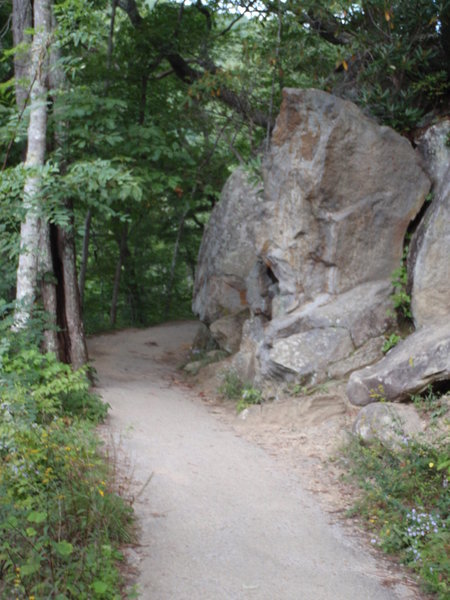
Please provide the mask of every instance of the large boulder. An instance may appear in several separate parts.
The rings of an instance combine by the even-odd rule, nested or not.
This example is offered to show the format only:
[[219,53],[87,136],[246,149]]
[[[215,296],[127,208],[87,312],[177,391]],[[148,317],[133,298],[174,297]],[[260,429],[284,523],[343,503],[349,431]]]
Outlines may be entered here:
[[392,271],[399,266],[402,255],[404,238],[408,225],[418,212],[430,187],[430,182],[409,142],[390,128],[380,126],[352,103],[318,90],[304,90],[286,89],[265,165],[264,190],[265,200],[272,222],[265,239],[258,238],[260,255],[278,280],[281,295],[289,295],[289,302],[281,306],[301,305],[323,293],[340,294],[366,282],[391,279]]
[[450,147],[445,144],[450,131],[450,120],[446,119],[428,129],[418,140],[418,149],[423,158],[425,166],[433,182],[433,199],[411,242],[411,251],[408,265],[412,282],[411,292],[412,300],[412,314],[417,328],[447,316],[450,319]]
[[423,328],[413,333],[387,353],[385,357],[377,363],[352,373],[347,386],[347,395],[352,404],[360,406],[379,401],[397,401],[408,399],[411,395],[423,391],[430,383],[450,380],[450,320],[446,319]]
[[263,189],[241,170],[234,173],[226,184],[221,200],[213,212],[201,246],[194,295],[194,310],[208,325],[247,306],[258,324],[255,335],[244,325],[243,370],[255,373],[255,378],[278,377],[317,381],[331,371],[339,373],[368,364],[378,352],[370,341],[378,338],[393,325],[389,316],[392,272],[400,265],[404,237],[409,223],[419,211],[430,188],[430,182],[409,142],[389,128],[379,126],[353,104],[321,91],[287,89],[272,137],[272,145],[263,162]]

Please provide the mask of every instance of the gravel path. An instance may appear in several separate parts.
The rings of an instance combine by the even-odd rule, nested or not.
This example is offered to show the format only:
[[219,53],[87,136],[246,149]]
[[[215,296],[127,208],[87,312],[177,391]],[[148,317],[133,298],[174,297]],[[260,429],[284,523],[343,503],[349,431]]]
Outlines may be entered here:
[[[371,554],[320,511],[313,496],[302,488],[298,480],[281,469],[278,463],[260,448],[237,436],[228,426],[221,422],[185,387],[173,383],[177,353],[191,342],[196,326],[192,323],[172,323],[145,330],[130,330],[111,335],[97,336],[90,341],[90,351],[99,375],[101,396],[112,405],[109,427],[117,443],[128,456],[136,486],[142,492],[134,504],[141,528],[141,545],[135,558],[139,561],[138,584],[143,600],[403,600],[417,597],[406,585],[382,586],[384,575]],[[152,474],[151,481],[142,489]]]

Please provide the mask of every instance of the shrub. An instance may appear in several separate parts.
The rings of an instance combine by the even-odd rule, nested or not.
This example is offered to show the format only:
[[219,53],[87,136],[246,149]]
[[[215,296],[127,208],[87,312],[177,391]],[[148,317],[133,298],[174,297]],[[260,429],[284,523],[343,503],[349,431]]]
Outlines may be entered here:
[[242,392],[244,388],[244,384],[238,375],[234,370],[229,370],[224,372],[222,379],[223,379],[222,383],[219,387],[219,393],[231,400],[238,400],[241,396]]
[[92,425],[105,417],[107,408],[98,397],[90,394],[85,369],[74,372],[66,365],[59,363],[52,354],[41,355],[35,346],[27,350],[21,349],[16,353],[4,352],[0,373],[0,596],[7,598],[68,598],[87,599],[124,597],[117,563],[121,558],[117,545],[130,538],[132,510],[114,491],[114,484],[111,472],[101,453],[101,445]]
[[263,400],[262,393],[260,390],[251,386],[244,386],[244,387],[241,393],[241,396],[237,403],[236,408],[237,412],[240,413],[246,408],[252,405],[257,405],[261,404]]
[[402,448],[395,450],[379,446],[364,447],[357,439],[353,439],[345,451],[345,462],[353,481],[356,480],[361,490],[361,495],[350,512],[351,515],[360,515],[366,522],[372,537],[372,543],[388,553],[397,554],[405,565],[418,572],[427,590],[436,593],[440,600],[448,599],[450,591],[450,558],[448,552],[450,541],[450,496],[448,492],[448,478],[450,474],[447,470],[450,452],[449,444],[442,441],[433,446],[423,442],[405,438]]

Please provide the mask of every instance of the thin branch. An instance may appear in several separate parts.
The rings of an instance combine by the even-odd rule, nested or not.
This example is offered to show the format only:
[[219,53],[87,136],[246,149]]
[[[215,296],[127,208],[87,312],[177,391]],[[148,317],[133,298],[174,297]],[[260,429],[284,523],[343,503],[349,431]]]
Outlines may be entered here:
[[254,5],[256,2],[256,0],[252,0],[248,5],[244,7],[246,9],[245,10],[232,20],[228,26],[220,32],[214,36],[215,39],[224,35],[230,31],[234,25],[246,15]]

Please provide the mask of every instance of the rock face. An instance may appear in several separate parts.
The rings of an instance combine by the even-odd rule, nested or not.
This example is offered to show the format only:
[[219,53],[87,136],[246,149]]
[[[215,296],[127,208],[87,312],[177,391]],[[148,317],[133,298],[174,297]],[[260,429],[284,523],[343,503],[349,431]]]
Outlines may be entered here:
[[198,260],[194,291],[193,311],[204,322],[209,324],[218,319],[240,311],[247,306],[245,279],[257,260],[256,251],[258,230],[266,220],[265,208],[258,188],[251,185],[246,174],[238,168],[230,177],[224,187],[220,201],[213,211],[202,241]]
[[423,391],[432,382],[446,381],[450,379],[450,320],[446,319],[441,322],[436,322],[415,332],[387,353],[383,359],[374,365],[352,373],[347,386],[347,394],[351,402],[356,405],[362,406],[381,400],[391,401],[406,399],[412,394]]
[[211,333],[218,346],[230,354],[238,351],[239,349],[242,335],[242,327],[249,315],[248,310],[244,310],[234,314],[223,317],[213,322],[210,327]]
[[389,316],[392,271],[400,265],[406,229],[421,207],[430,187],[430,182],[409,142],[388,128],[380,126],[366,116],[353,104],[321,91],[287,89],[273,135],[271,148],[263,163],[264,190],[250,184],[248,176],[238,169],[227,182],[220,202],[213,212],[202,243],[196,279],[193,309],[208,324],[248,306],[252,317],[243,327],[242,355],[236,357],[236,364],[259,379],[270,377],[316,382],[334,373],[345,373],[369,363],[381,355],[379,338],[392,324]]
[[274,222],[259,251],[278,280],[281,295],[294,295],[291,301],[301,304],[324,292],[334,295],[345,292],[364,282],[390,280],[392,271],[399,265],[406,228],[420,208],[430,185],[408,141],[387,127],[381,127],[367,117],[353,104],[317,90],[289,90],[284,90],[284,99],[272,138],[272,146],[266,162],[265,195]]
[[418,141],[418,148],[424,160],[424,164],[433,182],[433,198],[432,203],[416,232],[411,244],[411,253],[409,263],[410,275],[412,279],[412,311],[415,324],[419,327],[450,315],[450,147],[445,143],[450,131],[450,121],[448,119],[428,129]]

